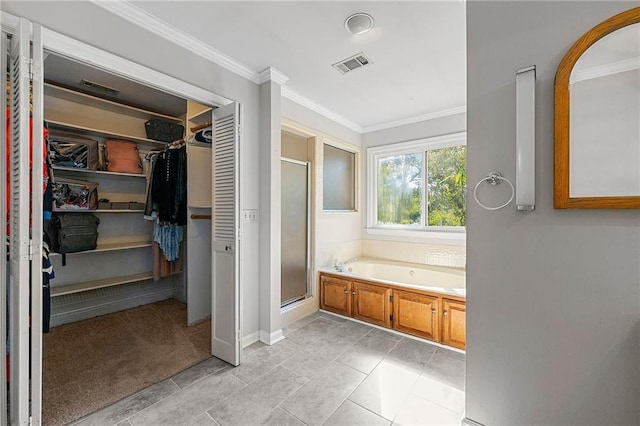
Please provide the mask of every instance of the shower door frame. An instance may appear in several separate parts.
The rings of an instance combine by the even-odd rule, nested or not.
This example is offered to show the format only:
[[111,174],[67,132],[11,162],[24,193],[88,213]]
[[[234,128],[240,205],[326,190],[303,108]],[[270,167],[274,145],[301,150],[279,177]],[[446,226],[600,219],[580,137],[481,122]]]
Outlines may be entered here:
[[[311,269],[312,262],[311,253],[311,240],[312,236],[311,232],[312,208],[312,184],[311,180],[312,176],[311,171],[311,162],[298,160],[286,157],[280,157],[281,163],[286,162],[306,167],[307,176],[306,195],[307,212],[306,219],[306,264],[305,293],[303,297],[284,302],[280,301],[280,308],[284,308],[305,300],[314,295],[311,286]],[[281,225],[281,239],[282,237],[282,223]],[[282,257],[281,259],[281,268],[282,266]],[[280,285],[282,286],[282,281]]]

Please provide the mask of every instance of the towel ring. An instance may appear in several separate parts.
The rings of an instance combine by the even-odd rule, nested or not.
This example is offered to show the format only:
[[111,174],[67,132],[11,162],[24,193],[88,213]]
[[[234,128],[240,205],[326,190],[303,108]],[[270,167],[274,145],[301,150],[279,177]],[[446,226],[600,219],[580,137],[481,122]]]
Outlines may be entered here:
[[[504,177],[498,172],[490,172],[487,176],[479,181],[474,187],[473,196],[476,202],[484,209],[492,211],[501,209],[507,206],[514,198],[515,194],[515,190],[514,186],[508,179]],[[495,207],[490,207],[485,205],[478,199],[477,195],[477,191],[480,185],[484,182],[486,182],[493,186],[500,184],[503,180],[508,183],[511,189],[511,195],[507,202],[499,206]]]

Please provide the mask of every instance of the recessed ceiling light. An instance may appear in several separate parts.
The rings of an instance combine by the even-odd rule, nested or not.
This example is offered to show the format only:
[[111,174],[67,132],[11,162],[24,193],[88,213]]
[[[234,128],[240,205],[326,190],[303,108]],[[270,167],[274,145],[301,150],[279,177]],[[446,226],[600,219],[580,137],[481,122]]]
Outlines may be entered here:
[[345,22],[345,28],[353,34],[358,35],[363,34],[367,32],[372,29],[374,25],[374,21],[372,17],[368,14],[364,13],[355,13],[348,17]]

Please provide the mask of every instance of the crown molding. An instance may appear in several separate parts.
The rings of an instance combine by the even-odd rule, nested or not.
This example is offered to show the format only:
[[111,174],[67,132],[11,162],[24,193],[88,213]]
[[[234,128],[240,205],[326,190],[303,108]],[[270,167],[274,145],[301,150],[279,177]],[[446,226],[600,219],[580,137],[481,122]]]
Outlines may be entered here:
[[445,110],[420,115],[394,121],[366,127],[362,128],[362,133],[367,133],[402,126],[439,118],[465,113],[466,113],[466,106],[461,106]]
[[281,96],[290,100],[325,117],[361,134],[363,129],[363,127],[332,111],[324,107],[312,100],[291,89],[289,86],[283,86],[281,92]]
[[258,82],[258,74],[243,64],[238,61],[190,35],[170,25],[164,21],[150,14],[125,0],[110,1],[96,0],[88,0],[96,5],[158,36],[174,43],[230,71],[256,83]]
[[262,84],[268,81],[271,81],[275,83],[280,85],[284,85],[290,78],[285,74],[273,67],[269,67],[258,74],[257,81],[258,84]]
[[572,75],[570,81],[570,85],[581,81],[603,77],[633,70],[640,68],[640,57],[635,57],[615,62],[592,67],[581,70],[576,70]]

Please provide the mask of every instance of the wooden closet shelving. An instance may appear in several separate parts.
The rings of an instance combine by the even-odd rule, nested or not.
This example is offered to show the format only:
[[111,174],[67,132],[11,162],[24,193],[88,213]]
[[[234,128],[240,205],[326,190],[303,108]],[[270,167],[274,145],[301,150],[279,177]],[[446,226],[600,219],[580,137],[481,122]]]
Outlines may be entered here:
[[[153,228],[149,222],[143,219],[144,209],[54,209],[54,213],[94,213],[100,218],[97,249],[67,254],[67,265],[62,267],[60,255],[52,254],[56,276],[51,285],[51,296],[54,297],[153,279],[151,251]],[[145,122],[151,119],[161,119],[185,125],[186,101],[184,117],[176,117],[120,103],[52,84],[45,83],[44,118],[50,132],[74,134],[97,140],[101,148],[107,139],[117,139],[131,141],[138,145],[142,162],[147,167],[144,157],[147,151],[168,146],[165,142],[148,139],[146,135]],[[70,177],[77,180],[98,182],[98,198],[105,198],[112,202],[136,202],[144,204],[146,200],[147,174],[122,173],[55,166],[51,168],[55,177]],[[203,109],[198,113],[207,115]],[[102,149],[98,151],[102,158]]]

